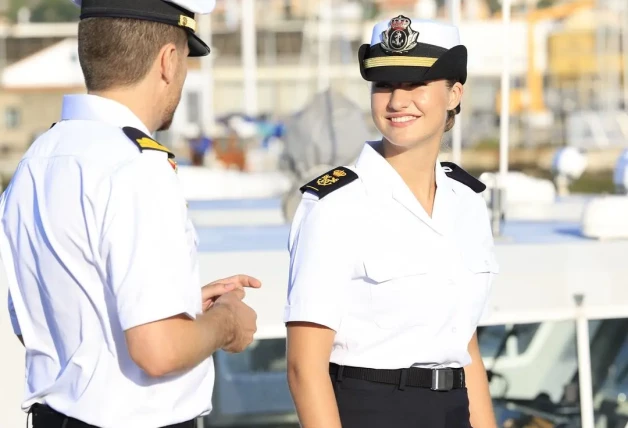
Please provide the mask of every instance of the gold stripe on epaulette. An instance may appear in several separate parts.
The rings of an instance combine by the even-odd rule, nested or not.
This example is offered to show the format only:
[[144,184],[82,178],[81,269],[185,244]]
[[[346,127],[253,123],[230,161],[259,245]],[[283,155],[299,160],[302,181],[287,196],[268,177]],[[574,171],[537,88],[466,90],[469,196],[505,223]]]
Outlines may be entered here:
[[145,137],[138,139],[136,139],[137,144],[143,149],[150,149],[157,150],[165,152],[169,154],[173,154],[172,153],[169,149],[153,140]]
[[390,66],[404,66],[427,67],[431,67],[437,60],[437,58],[421,57],[413,57],[401,56],[395,57],[389,56],[391,57],[380,57],[365,59],[364,64],[365,68],[370,68]]

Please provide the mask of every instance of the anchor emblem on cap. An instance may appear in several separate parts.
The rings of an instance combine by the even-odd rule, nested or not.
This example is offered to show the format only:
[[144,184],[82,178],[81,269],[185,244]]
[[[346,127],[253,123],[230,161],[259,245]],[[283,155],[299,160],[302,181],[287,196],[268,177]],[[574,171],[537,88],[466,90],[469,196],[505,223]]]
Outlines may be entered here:
[[405,53],[414,48],[417,44],[417,39],[420,33],[415,31],[411,28],[411,20],[403,15],[400,15],[390,20],[388,29],[382,32],[381,37],[381,45],[384,50],[388,52],[397,54],[401,53]]

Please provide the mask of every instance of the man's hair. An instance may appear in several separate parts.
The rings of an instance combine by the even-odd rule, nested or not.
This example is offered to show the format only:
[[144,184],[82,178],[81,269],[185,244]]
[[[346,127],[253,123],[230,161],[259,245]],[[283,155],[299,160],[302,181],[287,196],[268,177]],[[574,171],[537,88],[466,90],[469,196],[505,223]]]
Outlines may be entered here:
[[127,87],[136,84],[146,76],[159,51],[165,44],[173,43],[184,51],[187,42],[187,34],[183,29],[167,24],[143,20],[120,18],[89,18],[79,22],[78,37],[78,51],[80,64],[84,75],[86,87],[90,91],[100,91],[118,87]]

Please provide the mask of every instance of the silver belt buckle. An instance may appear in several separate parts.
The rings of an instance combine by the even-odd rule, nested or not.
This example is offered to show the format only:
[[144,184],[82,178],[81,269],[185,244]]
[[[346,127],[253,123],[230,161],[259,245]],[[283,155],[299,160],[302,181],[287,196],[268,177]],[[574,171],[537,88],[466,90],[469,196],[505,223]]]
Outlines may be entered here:
[[454,377],[454,371],[450,368],[443,368],[441,369],[433,369],[432,374],[432,383],[431,390],[438,391],[448,391],[453,389]]

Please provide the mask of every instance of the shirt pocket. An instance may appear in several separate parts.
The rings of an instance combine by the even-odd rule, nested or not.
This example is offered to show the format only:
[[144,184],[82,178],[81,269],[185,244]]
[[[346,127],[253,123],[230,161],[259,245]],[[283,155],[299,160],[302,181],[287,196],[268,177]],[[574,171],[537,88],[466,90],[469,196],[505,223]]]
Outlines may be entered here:
[[405,255],[399,255],[381,250],[380,254],[365,257],[364,264],[370,295],[370,315],[374,323],[382,329],[396,329],[427,324],[432,316],[431,312],[437,305],[434,300],[435,291],[431,284],[430,265],[428,261],[420,256],[410,258]]
[[470,248],[463,252],[464,278],[463,296],[466,303],[466,311],[469,315],[470,320],[473,325],[477,325],[486,309],[494,277],[499,273],[499,267],[493,250],[482,248]]

